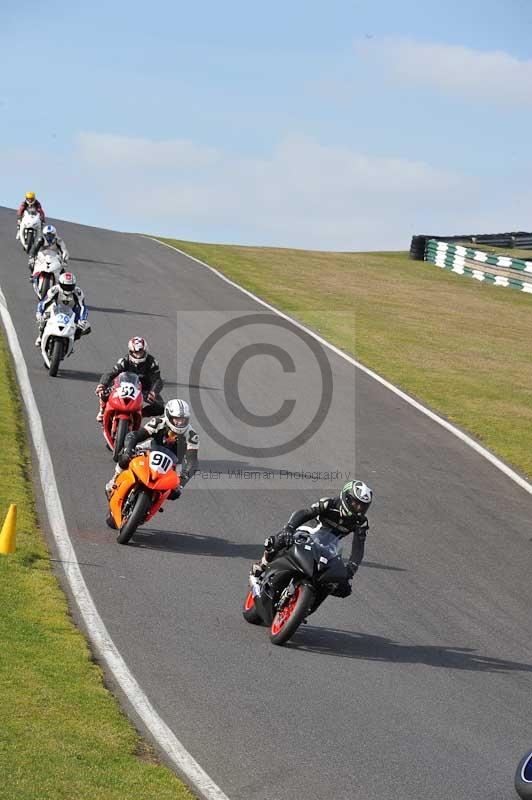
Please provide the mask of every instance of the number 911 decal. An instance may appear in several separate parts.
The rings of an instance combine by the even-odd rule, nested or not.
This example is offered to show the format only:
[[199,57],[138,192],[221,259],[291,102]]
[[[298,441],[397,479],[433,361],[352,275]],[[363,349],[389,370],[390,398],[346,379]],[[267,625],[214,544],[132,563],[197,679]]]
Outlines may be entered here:
[[149,462],[150,468],[157,472],[161,474],[167,473],[173,466],[173,462],[171,458],[163,453],[158,451],[151,451],[149,457]]

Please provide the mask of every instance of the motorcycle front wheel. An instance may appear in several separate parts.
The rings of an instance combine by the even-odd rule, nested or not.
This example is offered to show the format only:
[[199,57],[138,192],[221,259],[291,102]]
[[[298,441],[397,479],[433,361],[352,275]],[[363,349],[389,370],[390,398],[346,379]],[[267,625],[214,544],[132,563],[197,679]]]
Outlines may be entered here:
[[118,460],[119,454],[123,447],[125,438],[129,430],[129,423],[127,419],[121,418],[118,422],[115,433],[114,447],[113,452],[113,459],[116,463]]
[[31,229],[24,233],[24,246],[27,253],[30,251],[33,245],[34,241],[34,231]]
[[132,509],[126,521],[122,526],[117,537],[117,542],[121,544],[127,544],[137,529],[144,521],[152,504],[152,496],[141,490],[137,495]]
[[249,590],[245,599],[242,613],[245,620],[249,623],[258,625],[262,624],[262,620],[255,607],[253,593]]
[[532,752],[528,751],[522,758],[520,761],[515,774],[515,788],[517,793],[522,800],[531,800],[532,796]]
[[52,351],[50,359],[49,375],[54,378],[57,374],[60,362],[62,357],[63,347],[63,343],[60,339],[56,339],[53,343]]
[[294,594],[289,599],[282,608],[278,610],[273,619],[270,630],[270,639],[273,644],[281,645],[287,642],[294,634],[299,626],[309,613],[314,601],[315,593],[311,586],[307,584],[298,584],[295,588]]

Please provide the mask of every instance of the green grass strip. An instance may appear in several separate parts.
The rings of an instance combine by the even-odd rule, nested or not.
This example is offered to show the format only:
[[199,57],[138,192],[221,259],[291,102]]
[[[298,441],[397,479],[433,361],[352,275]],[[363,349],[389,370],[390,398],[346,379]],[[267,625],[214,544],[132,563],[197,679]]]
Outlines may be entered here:
[[531,340],[532,298],[525,293],[495,287],[487,281],[466,280],[461,276],[409,258],[406,253],[334,253],[285,249],[203,244],[167,239],[163,240],[210,264],[247,289],[306,324],[369,367],[472,434],[509,463],[530,476],[532,472],[532,353]]
[[66,600],[51,569],[49,554],[37,526],[31,480],[31,468],[24,421],[13,372],[4,337],[0,330],[0,365],[4,379],[0,384],[0,514],[2,523],[10,503],[16,503],[18,512],[17,552],[0,558],[0,794],[2,800],[128,800],[132,798],[190,800],[193,796],[168,768],[159,764],[152,748],[140,738],[120,710],[115,699],[105,687],[101,670],[93,661],[84,638],[74,625],[69,615]]

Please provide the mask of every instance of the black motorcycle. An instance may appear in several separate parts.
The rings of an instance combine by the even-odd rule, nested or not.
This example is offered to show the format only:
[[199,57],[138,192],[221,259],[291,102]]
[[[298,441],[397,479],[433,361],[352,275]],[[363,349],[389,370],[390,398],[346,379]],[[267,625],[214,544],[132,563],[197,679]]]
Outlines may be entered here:
[[303,621],[320,606],[327,596],[348,579],[346,564],[341,557],[340,540],[330,529],[319,526],[313,531],[299,529],[295,532],[293,545],[283,550],[268,566],[260,580],[251,575],[249,579],[250,588],[244,603],[243,614],[246,621],[252,624],[264,624],[270,627],[270,637],[273,644],[282,645],[290,639]]

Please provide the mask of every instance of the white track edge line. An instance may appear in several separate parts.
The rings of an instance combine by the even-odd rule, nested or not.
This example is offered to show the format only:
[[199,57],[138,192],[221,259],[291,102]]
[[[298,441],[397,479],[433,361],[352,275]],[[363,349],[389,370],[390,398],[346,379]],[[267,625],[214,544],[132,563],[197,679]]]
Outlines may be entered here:
[[229,800],[185,748],[155,710],[130,671],[110,636],[98,612],[80,569],[68,531],[54,473],[51,455],[46,441],[42,420],[37,407],[24,357],[3,291],[0,286],[0,315],[3,321],[14,362],[21,393],[28,412],[28,417],[31,434],[38,461],[40,479],[50,525],[70,588],[80,611],[91,641],[100,657],[104,660],[134,709],[158,744],[171,761],[205,800]]
[[176,247],[151,236],[141,235],[144,237],[173,250],[205,267],[227,283],[253,299],[260,304],[305,332],[323,345],[382,385],[455,436],[488,461],[528,493],[532,495],[532,484],[488,450],[468,435],[441,417],[388,381],[301,323],[228,278],[222,273],[208,264]]

